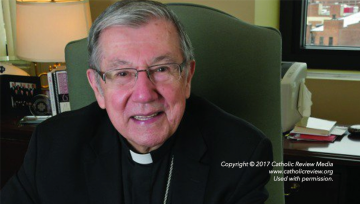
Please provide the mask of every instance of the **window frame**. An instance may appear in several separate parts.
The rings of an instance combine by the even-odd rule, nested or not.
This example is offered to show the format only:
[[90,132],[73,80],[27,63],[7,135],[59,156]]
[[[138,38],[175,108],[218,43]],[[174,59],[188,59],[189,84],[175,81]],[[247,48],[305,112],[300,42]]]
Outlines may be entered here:
[[283,61],[289,61],[306,62],[309,69],[315,69],[345,70],[355,70],[360,71],[360,60],[358,60],[360,53],[360,48],[340,47],[335,47],[307,46],[307,48],[302,48],[302,41],[305,34],[304,18],[306,17],[306,0],[280,0],[280,31],[282,34],[283,43],[282,44],[282,52]]
[[[18,60],[18,59],[15,53],[16,31],[16,1],[10,0],[3,0],[1,1],[2,5],[2,8],[3,22],[5,26],[4,28],[5,34],[5,38],[6,40],[0,43],[0,44],[5,46],[6,52],[4,53],[2,52],[0,57],[0,61]],[[1,40],[5,39],[3,38],[4,39],[0,39]]]

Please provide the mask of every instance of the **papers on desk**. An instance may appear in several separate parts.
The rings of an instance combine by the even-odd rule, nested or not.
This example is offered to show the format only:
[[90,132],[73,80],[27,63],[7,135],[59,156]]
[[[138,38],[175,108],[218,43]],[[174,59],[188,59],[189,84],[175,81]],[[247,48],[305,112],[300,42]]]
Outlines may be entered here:
[[335,135],[340,136],[345,134],[346,132],[347,134],[347,129],[349,128],[342,126],[335,126],[333,130],[331,132],[332,135]]
[[317,118],[311,117],[303,117],[295,126],[292,132],[297,133],[309,134],[314,135],[318,135],[329,136],[334,127],[335,127],[336,121],[331,121]]
[[291,139],[311,141],[317,141],[334,142],[338,135],[339,136],[344,135],[347,131],[347,127],[337,126],[335,126],[336,122],[337,121],[332,121],[311,117],[304,117],[302,120],[297,123],[295,127],[287,136],[287,138]]
[[311,108],[312,104],[313,104],[311,99],[312,95],[310,91],[308,89],[303,81],[300,85],[299,95],[298,104],[298,110],[302,117],[310,117],[311,113]]

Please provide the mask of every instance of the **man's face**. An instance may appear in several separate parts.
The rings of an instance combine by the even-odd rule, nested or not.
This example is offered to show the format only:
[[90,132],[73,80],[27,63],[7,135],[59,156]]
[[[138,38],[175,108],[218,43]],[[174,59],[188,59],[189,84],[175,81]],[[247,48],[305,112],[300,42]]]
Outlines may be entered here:
[[[145,72],[140,72],[134,86],[127,87],[113,86],[101,80],[100,85],[104,94],[100,93],[96,85],[95,72],[91,70],[87,72],[90,83],[94,91],[100,107],[106,110],[113,125],[129,142],[136,150],[142,153],[148,152],[158,148],[175,132],[182,118],[185,108],[185,103],[190,94],[190,84],[195,68],[195,62],[191,61],[187,65],[186,69],[190,69],[187,78],[185,72],[182,72],[182,78],[166,84],[152,83]],[[154,19],[147,24],[137,28],[133,28],[121,26],[115,26],[105,29],[100,36],[99,43],[101,51],[101,57],[100,66],[102,72],[117,68],[135,68],[139,70],[143,70],[152,65],[170,63],[182,63],[184,59],[180,50],[179,39],[175,27],[170,23],[164,20],[158,20]]]

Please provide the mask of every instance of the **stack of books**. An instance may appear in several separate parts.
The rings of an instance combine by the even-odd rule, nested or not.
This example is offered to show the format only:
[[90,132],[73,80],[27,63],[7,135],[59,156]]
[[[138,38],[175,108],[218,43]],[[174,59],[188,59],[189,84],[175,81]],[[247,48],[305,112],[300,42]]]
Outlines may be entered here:
[[71,110],[70,105],[68,88],[67,75],[66,67],[62,66],[61,66],[47,73],[48,82],[49,86],[49,95],[51,104],[52,114],[54,116],[63,112]]
[[311,117],[304,117],[296,124],[294,128],[287,136],[288,138],[293,139],[299,140],[316,141],[322,141],[331,142],[335,141],[335,140],[337,136],[342,135],[346,132],[347,128],[345,127],[336,126],[336,121],[332,121]]

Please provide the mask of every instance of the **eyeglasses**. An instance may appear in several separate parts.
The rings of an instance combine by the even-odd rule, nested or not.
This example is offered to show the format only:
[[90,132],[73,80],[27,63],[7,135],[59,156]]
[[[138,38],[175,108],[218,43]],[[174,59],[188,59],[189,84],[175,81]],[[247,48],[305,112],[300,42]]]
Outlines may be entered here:
[[126,68],[114,69],[103,72],[94,69],[100,76],[104,82],[113,85],[121,86],[128,85],[134,85],[138,77],[139,72],[146,72],[148,77],[154,84],[163,83],[170,83],[174,81],[180,80],[182,72],[186,64],[186,59],[180,64],[172,63],[149,66],[147,69],[142,70],[138,70],[135,68]]

